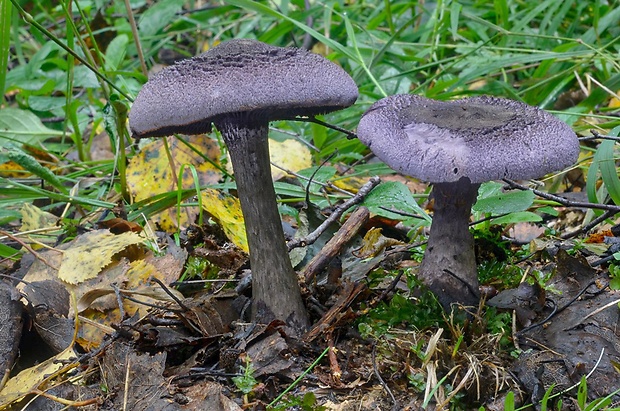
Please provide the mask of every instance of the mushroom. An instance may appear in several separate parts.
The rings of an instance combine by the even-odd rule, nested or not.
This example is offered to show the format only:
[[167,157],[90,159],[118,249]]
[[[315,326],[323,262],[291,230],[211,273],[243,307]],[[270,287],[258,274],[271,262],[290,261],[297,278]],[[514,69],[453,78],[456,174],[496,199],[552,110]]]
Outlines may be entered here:
[[396,171],[433,184],[434,214],[426,250],[418,274],[421,279],[435,294],[447,311],[453,303],[478,305],[479,293],[473,238],[468,228],[472,205],[476,199],[479,186],[483,182],[499,179],[526,179],[540,177],[550,172],[560,170],[574,163],[579,155],[579,143],[576,135],[568,125],[544,111],[520,102],[495,97],[483,96],[451,101],[437,101],[414,95],[394,95],[378,101],[370,107],[361,119],[357,131],[358,138],[380,159]]
[[291,119],[297,116],[312,116],[345,108],[357,101],[358,89],[351,77],[340,67],[321,56],[300,49],[275,47],[253,40],[237,39],[222,43],[203,54],[168,67],[148,81],[140,91],[129,114],[129,125],[135,138],[165,136],[175,133],[197,134],[211,132],[211,123],[219,130],[229,151],[246,228],[252,273],[253,297],[252,315],[255,321],[268,322],[274,319],[283,320],[299,332],[308,327],[308,320],[296,274],[289,259],[271,175],[267,134],[269,121]]

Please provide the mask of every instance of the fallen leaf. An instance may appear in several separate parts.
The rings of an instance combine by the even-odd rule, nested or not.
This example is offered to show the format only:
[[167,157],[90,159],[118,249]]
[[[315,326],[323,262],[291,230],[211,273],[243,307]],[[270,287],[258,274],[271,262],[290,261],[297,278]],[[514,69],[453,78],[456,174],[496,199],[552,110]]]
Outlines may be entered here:
[[20,211],[22,215],[22,225],[20,229],[22,232],[35,230],[43,228],[55,227],[59,218],[51,213],[44,211],[30,203],[24,203]]
[[7,406],[21,399],[27,395],[45,389],[43,385],[55,375],[63,370],[68,370],[74,368],[76,356],[72,347],[68,347],[67,349],[53,357],[30,368],[25,369],[15,376],[8,380],[6,384],[0,392],[0,409],[4,409]]
[[[173,173],[164,148],[164,139],[157,139],[143,147],[140,153],[132,158],[127,168],[127,184],[134,201],[140,201],[164,193],[176,192],[178,187],[174,176],[179,174],[182,167],[182,185],[184,189],[191,189],[195,186],[193,176],[189,164],[196,169],[199,187],[218,182],[222,176],[218,167],[220,151],[216,141],[203,135],[186,137],[196,151],[194,151],[174,137],[168,137],[171,154],[174,161],[175,172]],[[152,218],[165,231],[172,232],[193,222],[198,212],[197,208],[183,207],[179,216],[175,206],[156,215]],[[211,161],[205,160],[199,153]]]
[[59,270],[58,277],[62,280],[70,284],[77,284],[86,280],[97,276],[101,270],[111,262],[114,255],[123,250],[129,245],[142,243],[145,240],[137,234],[132,232],[128,232],[118,235],[113,234],[107,230],[97,230],[80,236],[74,246],[65,250]]
[[226,235],[232,242],[246,252],[249,251],[243,216],[238,198],[234,197],[213,189],[206,189],[201,192],[203,209],[207,211],[214,219],[216,219]]
[[[312,166],[312,157],[310,151],[307,146],[296,140],[288,139],[281,142],[269,139],[269,143],[270,159],[272,163],[284,169],[295,172],[308,168]],[[275,181],[280,179],[286,175],[286,172],[279,168],[272,165],[271,168],[272,179]]]
[[121,218],[110,218],[112,219],[97,222],[97,228],[101,229],[106,228],[114,234],[119,234],[130,231],[132,232],[139,233],[143,230],[141,226],[135,223],[126,220]]
[[395,245],[404,245],[405,243],[395,239],[383,236],[381,228],[374,227],[369,230],[364,237],[362,245],[354,254],[357,258],[368,258],[376,256],[388,247]]

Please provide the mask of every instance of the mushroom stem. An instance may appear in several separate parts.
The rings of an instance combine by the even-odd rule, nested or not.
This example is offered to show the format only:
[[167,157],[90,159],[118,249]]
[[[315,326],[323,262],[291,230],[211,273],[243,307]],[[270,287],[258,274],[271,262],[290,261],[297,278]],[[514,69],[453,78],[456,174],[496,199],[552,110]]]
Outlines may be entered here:
[[241,121],[236,117],[223,119],[215,124],[222,136],[228,148],[234,171],[239,199],[244,217],[249,249],[252,274],[253,294],[252,317],[255,322],[268,323],[275,319],[283,320],[296,331],[301,332],[306,330],[309,324],[296,273],[291,264],[283,232],[270,170],[270,163],[268,141],[268,121]]
[[471,213],[471,208],[476,199],[480,184],[471,184],[469,178],[463,177],[458,182],[434,184],[432,192],[435,200],[433,220],[425,253],[419,272],[419,277],[434,293],[444,308],[449,312],[451,303],[456,302],[466,305],[477,305],[479,300],[478,282],[473,237],[469,230],[469,221]]

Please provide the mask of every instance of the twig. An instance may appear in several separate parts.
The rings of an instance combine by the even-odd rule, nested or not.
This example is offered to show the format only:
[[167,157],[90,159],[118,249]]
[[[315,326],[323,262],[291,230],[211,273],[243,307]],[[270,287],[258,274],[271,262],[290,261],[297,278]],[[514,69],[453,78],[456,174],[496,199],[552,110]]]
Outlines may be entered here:
[[569,233],[566,233],[560,236],[560,238],[565,239],[569,239],[581,234],[589,232],[592,229],[599,224],[612,217],[620,211],[620,210],[607,210],[600,216],[593,220],[588,224],[576,230]]
[[294,239],[287,243],[288,249],[289,251],[295,248],[308,245],[314,243],[319,238],[322,233],[326,231],[329,226],[341,217],[344,212],[354,205],[362,202],[365,196],[375,187],[380,183],[379,177],[372,177],[365,185],[361,187],[357,193],[352,197],[344,202],[334,210],[334,212],[315,230],[307,236],[303,238]]
[[18,243],[22,246],[36,258],[44,264],[49,267],[59,272],[59,268],[54,266],[43,258],[40,254],[33,249],[26,243],[22,240],[6,231],[0,229],[0,234]]
[[386,289],[380,294],[373,306],[381,301],[382,301],[387,298],[388,294],[394,290],[398,284],[404,273],[404,270],[399,270],[399,272]]
[[302,340],[306,343],[310,343],[325,332],[336,325],[348,308],[355,300],[359,295],[367,289],[367,286],[365,282],[360,282],[358,283],[347,283],[345,287],[337,301],[319,321],[303,336]]
[[354,193],[352,193],[339,187],[328,181],[329,182],[314,181],[312,178],[304,176],[291,170],[285,168],[273,162],[270,162],[271,165],[278,169],[301,180],[303,180],[310,183],[319,185],[324,188],[333,190],[349,196],[354,196]]
[[125,0],[125,4],[127,15],[130,25],[136,49],[139,59],[142,72],[144,76],[148,76],[148,71],[144,57],[144,55],[136,23],[131,5],[129,0]]
[[593,311],[587,315],[576,325],[570,328],[572,329],[583,323],[584,321],[593,316],[603,311],[608,308],[616,305],[620,303],[620,299],[616,299],[605,305]]
[[307,284],[311,283],[315,276],[328,266],[335,256],[339,254],[341,250],[361,228],[369,219],[370,213],[366,207],[360,207],[351,215],[338,231],[312,259],[303,270],[302,276]]
[[617,258],[613,255],[616,253],[612,253],[612,254],[602,258],[598,260],[591,263],[590,264],[591,267],[596,267],[614,260]]
[[377,367],[376,362],[376,341],[373,345],[372,354],[372,363],[374,372],[381,385],[391,398],[393,405],[392,409],[398,409],[398,402],[390,389],[386,383],[383,379]]
[[605,140],[609,140],[613,141],[620,142],[620,137],[609,136],[605,135],[601,135],[597,130],[591,129],[590,131],[592,134],[592,136],[580,137],[579,140],[582,141],[589,141],[598,139]]
[[554,308],[552,312],[543,320],[537,323],[531,325],[525,328],[518,332],[518,335],[521,335],[526,332],[534,328],[541,326],[547,322],[553,317],[557,315],[567,308],[572,304],[586,292],[589,287],[596,284],[596,280],[592,280],[578,293],[565,304],[562,307],[558,308],[555,302],[550,299],[546,299],[554,304]]
[[168,288],[162,281],[157,278],[153,276],[150,278],[158,284],[159,284],[163,291],[167,294],[182,308],[186,311],[191,311],[191,309],[189,308],[180,301]]
[[127,410],[128,399],[130,388],[130,378],[131,372],[130,374],[131,366],[131,357],[127,354],[126,361],[126,369],[124,385],[123,404],[122,409],[125,411]]
[[333,331],[329,331],[327,339],[329,349],[328,356],[330,367],[332,373],[333,379],[336,385],[341,385],[341,380],[342,372],[337,360],[335,344],[334,343]]
[[517,189],[525,191],[531,191],[538,196],[545,199],[549,200],[554,201],[562,205],[569,207],[573,207],[593,209],[610,210],[620,212],[620,206],[613,205],[584,202],[572,201],[560,196],[555,195],[546,193],[542,191],[536,189],[532,189],[508,179],[503,179],[504,182],[508,184],[510,188]]
[[293,117],[286,120],[295,121],[300,121],[313,123],[335,130],[344,133],[348,139],[356,139],[358,135],[348,130],[338,126],[325,122],[314,117]]
[[112,287],[114,291],[119,309],[121,323],[124,320],[125,316],[125,311],[123,303],[123,298],[121,294],[121,292],[119,288],[116,284],[113,284]]

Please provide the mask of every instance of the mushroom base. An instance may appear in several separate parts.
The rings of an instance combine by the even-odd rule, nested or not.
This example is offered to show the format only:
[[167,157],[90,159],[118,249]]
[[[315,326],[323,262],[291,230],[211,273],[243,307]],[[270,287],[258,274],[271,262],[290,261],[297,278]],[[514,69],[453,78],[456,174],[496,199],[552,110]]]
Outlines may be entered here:
[[275,319],[282,320],[298,332],[306,331],[309,323],[305,307],[301,295],[297,275],[291,264],[284,236],[271,175],[268,141],[268,122],[259,122],[251,123],[236,117],[216,123],[228,148],[234,171],[240,203],[244,218],[249,247],[252,276],[252,292],[253,296],[252,319],[257,322],[268,323]]
[[468,178],[462,178],[456,183],[439,183],[434,185],[433,194],[435,202],[433,220],[426,250],[420,267],[418,276],[436,296],[446,311],[450,312],[452,304],[457,303],[469,306],[477,306],[479,302],[479,291],[473,237],[469,230],[469,223],[471,208],[477,197],[479,184],[471,184]]

